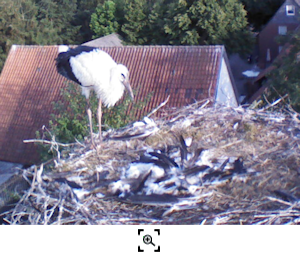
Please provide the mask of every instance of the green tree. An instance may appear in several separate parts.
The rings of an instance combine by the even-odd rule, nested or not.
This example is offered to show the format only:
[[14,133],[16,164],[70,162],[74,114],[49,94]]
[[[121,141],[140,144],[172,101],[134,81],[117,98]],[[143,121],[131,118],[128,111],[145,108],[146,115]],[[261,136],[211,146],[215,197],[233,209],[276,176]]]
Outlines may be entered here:
[[165,20],[167,16],[168,12],[168,5],[170,2],[170,0],[157,0],[153,2],[155,3],[149,3],[148,10],[149,10],[148,19],[148,20],[145,27],[146,36],[148,39],[148,44],[160,45],[164,45],[169,44],[170,39],[169,38],[165,32],[164,28],[165,24]]
[[35,0],[38,7],[38,13],[37,18],[39,22],[39,28],[41,32],[42,37],[39,37],[39,41],[43,41],[43,44],[74,44],[78,43],[77,37],[80,27],[81,26],[75,26],[75,19],[77,11],[77,0]]
[[205,44],[223,44],[226,46],[226,50],[230,53],[236,52],[241,53],[247,53],[251,48],[254,39],[248,25],[246,17],[246,12],[241,4],[236,0],[221,0],[217,1],[205,0],[199,0],[194,2],[190,9],[192,19],[196,22],[196,27],[200,35],[202,34],[201,39]]
[[79,26],[80,27],[78,35],[77,40],[79,43],[83,43],[88,41],[92,39],[93,33],[90,27],[91,16],[95,11],[95,10],[99,4],[103,4],[106,0],[78,0],[77,3],[77,10],[74,21],[75,26]]
[[180,0],[172,2],[169,6],[164,28],[166,34],[170,35],[170,44],[187,44],[191,45],[200,44],[224,44],[229,53],[237,52],[240,53],[247,53],[251,48],[253,42],[253,38],[246,19],[246,12],[243,7],[243,5],[236,0],[197,0],[191,1]]
[[296,33],[292,38],[284,50],[282,50],[287,52],[282,58],[277,58],[274,64],[275,68],[267,75],[269,86],[268,94],[267,94],[269,101],[274,101],[279,98],[288,95],[288,102],[296,111],[300,112],[300,56],[300,35]]
[[124,0],[124,23],[121,28],[122,34],[126,42],[132,44],[144,44],[148,41],[147,40],[145,33],[145,29],[147,22],[147,15],[145,11],[146,4],[146,0]]
[[37,28],[38,24],[36,17],[38,9],[34,2],[31,0],[18,0],[14,1],[4,0],[0,0],[0,44],[1,62],[1,66],[3,65],[4,61],[9,50],[12,44],[25,44],[31,42],[38,30]]
[[254,42],[254,38],[248,24],[246,16],[246,12],[239,0],[154,0],[150,1],[142,0],[113,0],[116,5],[116,10],[114,18],[118,23],[122,25],[118,32],[123,38],[126,43],[133,44],[164,44],[183,45],[224,44],[229,53],[237,53],[245,54],[252,50],[252,45]]
[[192,18],[190,15],[189,10],[191,7],[191,1],[179,0],[178,1],[174,1],[168,5],[168,9],[164,27],[164,31],[169,37],[169,43],[171,44],[178,45],[182,44],[195,45],[200,43],[199,41],[200,37],[196,29],[195,24],[192,23]]
[[91,15],[91,18],[90,27],[93,32],[94,33],[93,38],[97,38],[103,36],[108,35],[112,33],[117,32],[119,28],[119,25],[117,21],[115,16],[116,10],[116,6],[114,2],[112,1],[106,1],[102,4],[98,5],[95,12]]
[[73,44],[78,43],[77,36],[80,27],[75,25],[73,23],[77,9],[76,0],[16,0],[12,1],[8,0],[0,0],[0,64],[1,68],[12,44],[26,44],[31,45],[36,44],[40,44],[44,45],[49,44]]

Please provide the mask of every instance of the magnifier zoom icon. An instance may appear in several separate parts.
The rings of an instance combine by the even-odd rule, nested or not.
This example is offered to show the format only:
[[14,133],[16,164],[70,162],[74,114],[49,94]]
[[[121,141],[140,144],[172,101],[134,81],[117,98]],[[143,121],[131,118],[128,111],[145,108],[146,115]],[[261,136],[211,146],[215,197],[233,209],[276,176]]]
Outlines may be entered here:
[[143,242],[147,245],[152,244],[154,247],[155,245],[152,241],[152,239],[151,235],[148,234],[143,237]]

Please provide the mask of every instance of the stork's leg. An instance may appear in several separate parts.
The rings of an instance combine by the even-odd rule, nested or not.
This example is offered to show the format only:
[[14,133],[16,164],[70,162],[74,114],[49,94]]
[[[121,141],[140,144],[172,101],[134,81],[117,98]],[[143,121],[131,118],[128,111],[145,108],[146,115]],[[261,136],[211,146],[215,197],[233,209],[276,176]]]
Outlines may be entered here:
[[99,98],[98,107],[98,114],[97,112],[98,119],[99,133],[98,137],[101,143],[102,139],[102,102]]
[[92,111],[91,111],[89,99],[87,99],[87,113],[89,121],[90,133],[92,145],[95,149],[96,148],[93,137],[93,133],[92,120]]

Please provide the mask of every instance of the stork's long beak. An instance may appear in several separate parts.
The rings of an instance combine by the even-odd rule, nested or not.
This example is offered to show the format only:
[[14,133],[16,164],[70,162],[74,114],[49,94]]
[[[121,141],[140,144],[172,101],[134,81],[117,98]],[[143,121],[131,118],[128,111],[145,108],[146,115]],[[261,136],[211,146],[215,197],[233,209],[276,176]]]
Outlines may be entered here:
[[124,81],[124,85],[130,96],[132,100],[133,101],[134,101],[134,97],[132,89],[130,85],[130,84],[129,80],[125,80],[127,81]]

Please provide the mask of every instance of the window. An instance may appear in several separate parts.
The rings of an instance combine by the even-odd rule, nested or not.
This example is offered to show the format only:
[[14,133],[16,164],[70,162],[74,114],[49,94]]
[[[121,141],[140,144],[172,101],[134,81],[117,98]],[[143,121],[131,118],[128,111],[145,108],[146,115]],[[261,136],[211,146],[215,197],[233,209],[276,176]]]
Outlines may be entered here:
[[286,35],[287,33],[287,26],[278,26],[278,34],[281,35]]
[[289,16],[294,16],[295,14],[295,6],[293,5],[286,5],[286,15]]

